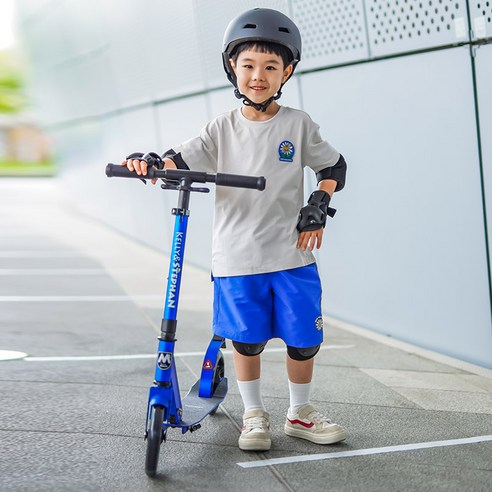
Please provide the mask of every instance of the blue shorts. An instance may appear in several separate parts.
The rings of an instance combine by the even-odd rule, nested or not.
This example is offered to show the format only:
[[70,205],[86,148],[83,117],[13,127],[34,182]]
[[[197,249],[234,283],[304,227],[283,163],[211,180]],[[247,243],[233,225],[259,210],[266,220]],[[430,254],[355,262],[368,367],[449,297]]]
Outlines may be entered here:
[[229,277],[214,277],[214,301],[213,328],[214,334],[239,342],[250,343],[261,343],[273,338],[280,338],[289,346],[300,348],[313,347],[323,342],[323,323],[321,309],[321,285],[316,263],[307,266],[271,273]]

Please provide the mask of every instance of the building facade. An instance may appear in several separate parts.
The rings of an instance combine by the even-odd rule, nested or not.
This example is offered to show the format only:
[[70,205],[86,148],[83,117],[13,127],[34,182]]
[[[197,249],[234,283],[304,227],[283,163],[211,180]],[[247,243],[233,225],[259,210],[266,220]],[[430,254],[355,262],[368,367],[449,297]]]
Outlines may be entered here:
[[[331,316],[429,349],[492,368],[490,237],[492,225],[492,93],[492,19],[492,3],[480,0],[273,0],[269,1],[183,0],[179,2],[120,0],[19,0],[19,20],[24,43],[34,64],[33,86],[46,125],[54,139],[64,177],[81,207],[125,232],[162,250],[169,246],[174,195],[133,182],[107,180],[103,174],[106,162],[119,162],[132,151],[165,150],[193,136],[211,118],[238,105],[223,72],[220,55],[222,35],[229,20],[240,12],[257,6],[275,8],[291,16],[301,29],[305,49],[295,77],[287,84],[281,103],[306,110],[321,127],[323,137],[343,153],[349,165],[347,188],[332,201],[339,213],[326,229],[326,240],[318,258],[324,289],[324,310]],[[210,196],[192,196],[188,261],[209,269],[213,201]],[[135,209],[135,202],[152,211],[146,219]],[[314,176],[306,175],[306,191],[315,188]]]

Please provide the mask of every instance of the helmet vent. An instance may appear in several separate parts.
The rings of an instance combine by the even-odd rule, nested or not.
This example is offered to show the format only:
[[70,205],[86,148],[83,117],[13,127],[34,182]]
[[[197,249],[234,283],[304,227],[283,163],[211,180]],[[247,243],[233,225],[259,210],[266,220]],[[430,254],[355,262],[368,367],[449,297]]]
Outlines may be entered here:
[[242,27],[245,29],[256,29],[258,25],[249,23],[245,25]]
[[290,33],[290,30],[286,27],[280,27],[279,26],[278,31],[288,33]]

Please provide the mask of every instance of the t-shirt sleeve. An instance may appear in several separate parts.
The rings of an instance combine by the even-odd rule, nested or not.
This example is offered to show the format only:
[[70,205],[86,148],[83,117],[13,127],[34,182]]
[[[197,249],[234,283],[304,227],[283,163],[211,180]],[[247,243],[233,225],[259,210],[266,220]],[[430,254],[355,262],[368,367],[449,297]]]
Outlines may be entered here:
[[183,160],[189,168],[189,169],[213,173],[217,172],[217,145],[216,130],[212,121],[203,128],[198,136],[188,140],[173,148],[176,153],[180,153]]
[[303,137],[303,141],[301,158],[303,167],[309,167],[316,172],[318,172],[328,167],[334,166],[340,158],[340,153],[320,136],[319,126],[308,117],[305,123],[305,129]]

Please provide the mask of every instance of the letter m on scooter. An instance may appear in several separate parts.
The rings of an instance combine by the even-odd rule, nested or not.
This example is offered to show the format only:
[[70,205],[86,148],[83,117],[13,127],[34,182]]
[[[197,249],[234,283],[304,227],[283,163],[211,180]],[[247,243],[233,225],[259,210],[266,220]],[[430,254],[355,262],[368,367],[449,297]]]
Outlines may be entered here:
[[167,370],[170,368],[172,361],[172,354],[169,352],[159,352],[158,354],[157,363],[158,367],[162,370]]

